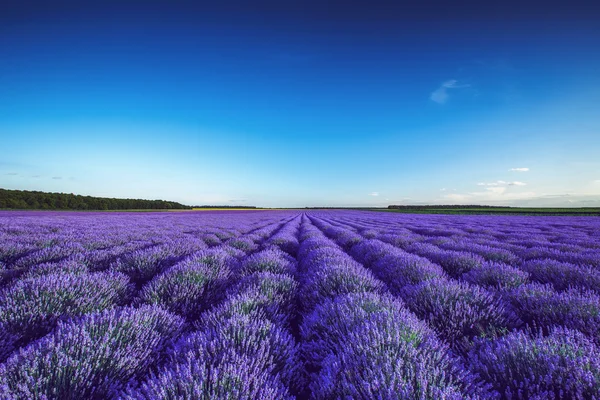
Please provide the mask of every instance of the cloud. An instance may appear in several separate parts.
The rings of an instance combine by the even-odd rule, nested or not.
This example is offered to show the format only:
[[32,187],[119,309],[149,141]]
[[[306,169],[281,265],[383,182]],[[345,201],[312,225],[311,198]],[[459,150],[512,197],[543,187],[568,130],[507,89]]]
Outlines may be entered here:
[[439,190],[443,192],[447,190],[446,188],[442,188],[442,189]]
[[369,196],[373,196],[375,197],[379,196],[379,192],[373,192],[369,194]]
[[486,190],[493,193],[497,194],[501,194],[505,192],[506,191],[506,187],[487,187]]
[[525,172],[529,171],[529,168],[525,167],[521,167],[523,168],[512,168],[508,170],[510,171],[521,172]]
[[499,180],[495,182],[491,182],[487,183],[483,182],[477,183],[478,186],[498,186],[507,184],[507,182],[500,180]]
[[228,201],[228,202],[233,203],[242,203],[248,201],[245,199],[231,199],[229,200]]
[[16,176],[19,174],[15,172],[9,172],[11,173],[7,173],[4,175],[11,176]]
[[476,184],[479,186],[495,187],[510,186],[526,186],[526,183],[518,181],[509,182],[500,180],[493,182],[480,182]]
[[439,104],[445,104],[448,99],[449,95],[448,90],[451,89],[457,89],[470,87],[470,84],[459,84],[457,80],[451,79],[452,80],[445,81],[439,88],[432,92],[429,99]]
[[63,178],[60,176],[56,176],[51,178],[54,180],[60,180]]

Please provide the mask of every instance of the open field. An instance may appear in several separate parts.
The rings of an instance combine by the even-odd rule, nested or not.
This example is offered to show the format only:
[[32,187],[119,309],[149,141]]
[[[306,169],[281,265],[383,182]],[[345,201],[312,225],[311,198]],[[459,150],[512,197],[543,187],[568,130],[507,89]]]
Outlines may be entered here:
[[289,210],[240,213],[227,211],[156,213],[0,212],[0,398],[15,399],[225,399],[600,399],[600,219],[592,217],[538,216],[415,215],[344,210]]

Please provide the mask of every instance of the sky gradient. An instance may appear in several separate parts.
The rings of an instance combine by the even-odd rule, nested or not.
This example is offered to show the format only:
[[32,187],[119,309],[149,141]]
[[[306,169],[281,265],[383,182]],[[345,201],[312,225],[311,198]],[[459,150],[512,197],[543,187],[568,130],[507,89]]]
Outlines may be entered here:
[[478,2],[421,2],[417,5],[378,1],[365,3],[297,1],[219,2],[136,2],[118,1],[38,2],[13,0],[0,3],[0,187],[102,196],[175,200],[189,205],[214,204],[272,206],[384,206],[390,204],[478,204],[548,206],[600,206],[600,16],[591,3],[566,2],[560,7]]

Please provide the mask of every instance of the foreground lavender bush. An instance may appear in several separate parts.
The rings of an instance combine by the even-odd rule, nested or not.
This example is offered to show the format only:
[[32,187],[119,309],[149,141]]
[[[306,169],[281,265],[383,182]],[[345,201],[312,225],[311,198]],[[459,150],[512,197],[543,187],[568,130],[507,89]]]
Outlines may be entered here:
[[306,239],[302,239],[302,243],[300,245],[297,258],[303,263],[306,258],[310,255],[323,249],[327,248],[340,249],[335,244],[335,243],[323,237],[323,233],[317,230],[311,230],[303,230],[301,234],[300,233],[301,238],[306,236]]
[[241,265],[241,274],[246,275],[256,272],[270,272],[278,274],[294,274],[295,270],[295,261],[293,258],[279,250],[277,250],[270,248],[251,255],[244,260]]
[[360,262],[368,266],[372,264],[396,249],[392,245],[376,240],[363,240],[353,245],[349,253],[351,255]]
[[90,272],[86,264],[78,259],[77,257],[73,257],[54,263],[44,263],[36,265],[30,268],[28,272],[23,275],[20,279],[34,278],[57,273],[65,273],[73,275],[81,275]]
[[324,358],[335,351],[340,343],[344,343],[348,334],[365,321],[373,314],[379,314],[397,316],[406,311],[401,302],[390,296],[383,296],[372,293],[352,293],[326,300],[315,308],[313,312],[306,316],[300,328],[303,345],[303,352],[311,367],[319,367]]
[[476,254],[469,253],[464,251],[444,250],[430,244],[424,243],[416,243],[407,247],[407,251],[427,258],[435,263],[441,265],[448,274],[453,277],[457,277],[464,273],[469,271],[474,268],[480,266],[485,262],[484,258]]
[[250,238],[240,237],[236,237],[228,240],[226,243],[229,246],[242,251],[246,253],[252,252],[258,248],[257,244]]
[[15,261],[14,269],[27,269],[32,266],[38,264],[57,261],[64,259],[74,254],[81,253],[84,249],[79,243],[67,243],[59,245],[55,245],[38,250],[24,256]]
[[170,253],[167,246],[158,246],[135,251],[124,256],[111,265],[111,269],[127,274],[135,282],[143,283],[149,280],[156,274],[162,271],[166,266],[175,261],[176,257]]
[[540,260],[531,260],[521,265],[521,269],[531,274],[533,280],[542,283],[552,284],[555,290],[564,290],[573,287],[592,290],[600,294],[600,269],[589,266],[580,266],[549,259],[542,259]]
[[270,321],[261,311],[248,315],[234,315],[230,318],[217,323],[210,324],[204,329],[181,339],[175,345],[170,357],[172,364],[180,364],[194,359],[203,361],[209,364],[218,364],[228,357],[229,352],[252,359],[255,367],[280,377],[287,386],[298,386],[301,381],[300,373],[302,366],[294,339],[288,331]]
[[267,244],[274,245],[289,254],[295,256],[298,250],[299,246],[299,242],[297,237],[298,227],[300,220],[298,217],[293,220],[285,225],[267,241]]
[[165,370],[158,374],[154,374],[137,389],[132,389],[119,398],[123,400],[245,400],[251,399],[278,400],[292,400],[293,398],[278,378],[261,369],[254,366],[255,359],[242,356],[230,356],[224,361],[215,365],[199,360],[190,360],[182,364],[177,364]]
[[577,329],[593,338],[600,339],[600,296],[594,292],[588,291],[579,291],[574,289],[561,292],[554,291],[551,285],[544,285],[536,283],[531,283],[520,287],[506,294],[506,298],[509,299],[520,318],[531,327],[541,328],[545,331],[554,326],[562,326],[573,329]]
[[142,290],[140,296],[141,301],[150,304],[162,305],[172,312],[192,320],[197,318],[203,311],[222,298],[229,279],[232,273],[225,262],[215,260],[211,263],[212,252],[210,250],[194,256],[172,267],[149,282]]
[[450,280],[433,279],[414,286],[408,286],[402,290],[401,295],[408,307],[420,317],[427,320],[430,325],[446,340],[451,344],[459,347],[467,343],[473,338],[479,336],[495,336],[514,326],[517,322],[515,317],[503,302],[492,294],[479,287]]
[[408,285],[414,285],[428,280],[448,277],[440,266],[431,262],[427,259],[395,248],[394,250],[377,260],[371,267],[375,274],[388,285],[393,292],[397,293],[403,288]]
[[255,293],[265,297],[270,303],[277,304],[282,313],[286,315],[292,315],[296,307],[296,294],[298,287],[298,282],[288,274],[276,274],[269,272],[257,272],[244,277],[228,290],[228,294],[232,296],[238,295],[244,293]]
[[440,343],[424,324],[409,314],[402,313],[397,315],[374,314],[362,324],[355,327],[323,362],[323,366],[316,381],[311,384],[312,397],[316,399],[349,398],[374,399],[476,399],[491,398],[470,373],[465,370],[450,356],[446,347]]
[[478,267],[476,267],[461,276],[461,280],[488,288],[493,289],[510,289],[518,287],[529,282],[529,273],[503,263],[491,262],[486,262]]
[[[319,247],[306,247],[307,250],[305,254],[300,260],[300,266],[305,270],[312,268],[312,266],[332,263],[345,262],[351,258],[332,242],[326,239],[322,239],[324,242],[318,241],[323,245]],[[301,251],[305,248],[302,246]]]
[[350,259],[346,259],[333,263],[325,263],[313,267],[307,275],[303,283],[303,289],[301,299],[303,305],[306,310],[310,310],[327,299],[346,294],[353,293],[383,293],[385,290],[385,285],[374,277],[372,273]]
[[0,321],[6,329],[19,334],[25,343],[48,332],[55,324],[58,319],[73,317],[123,304],[128,300],[131,294],[131,289],[128,277],[120,273],[108,272],[74,275],[67,273],[57,273],[19,280],[13,285],[0,293]]
[[112,398],[130,379],[140,376],[158,357],[166,342],[178,334],[183,324],[183,320],[159,308],[146,306],[139,309],[127,308],[110,310],[100,313],[92,314],[68,323],[60,323],[53,333],[23,349],[9,358],[0,368],[0,398],[75,400],[87,398],[94,399]]
[[7,265],[12,263],[16,260],[37,248],[31,244],[22,243],[5,239],[0,242],[0,262]]
[[522,331],[515,331],[502,338],[494,340],[477,340],[469,358],[471,369],[476,372],[499,392],[503,399],[516,399],[520,400],[533,399],[565,400],[570,399],[579,400],[600,398],[600,348],[579,332],[563,328],[553,329],[549,336],[536,335],[532,336]]
[[272,321],[281,326],[288,326],[291,316],[285,313],[285,305],[278,302],[279,298],[269,298],[269,296],[262,293],[260,289],[256,288],[252,290],[247,290],[229,298],[223,303],[203,314],[200,319],[195,325],[199,330],[211,326],[217,326],[225,320],[241,315],[265,315]]

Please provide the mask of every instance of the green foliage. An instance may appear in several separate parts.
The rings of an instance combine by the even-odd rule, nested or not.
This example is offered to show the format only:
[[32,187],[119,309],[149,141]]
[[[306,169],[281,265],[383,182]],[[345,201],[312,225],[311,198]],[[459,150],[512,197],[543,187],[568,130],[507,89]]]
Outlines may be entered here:
[[0,209],[30,209],[53,210],[123,210],[144,209],[153,210],[184,209],[190,209],[192,208],[176,202],[160,200],[127,199],[107,198],[103,198],[63,193],[50,193],[35,191],[27,191],[0,189]]

